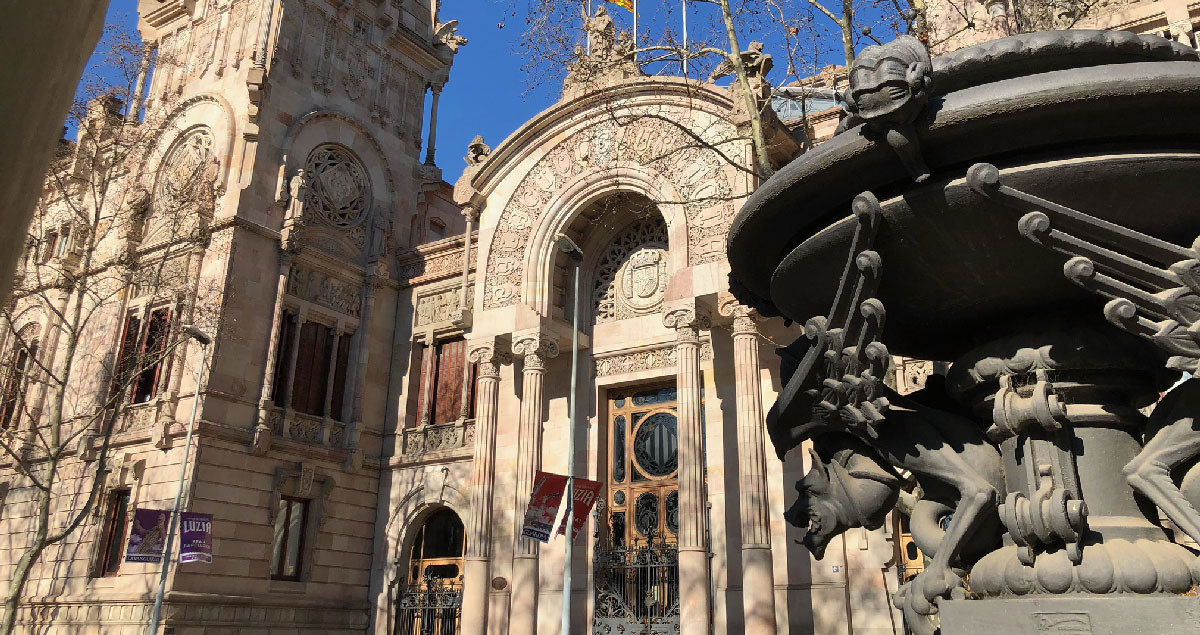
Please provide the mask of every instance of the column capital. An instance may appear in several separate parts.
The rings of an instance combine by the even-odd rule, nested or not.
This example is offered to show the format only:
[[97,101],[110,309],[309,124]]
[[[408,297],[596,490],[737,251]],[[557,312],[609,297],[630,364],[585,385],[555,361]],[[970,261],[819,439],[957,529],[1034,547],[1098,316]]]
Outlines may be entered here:
[[731,294],[723,293],[718,300],[718,311],[721,316],[732,320],[732,331],[734,335],[757,335],[757,330],[756,324],[760,317],[755,309],[741,303]]
[[559,354],[559,345],[557,337],[546,333],[539,328],[513,334],[512,342],[512,352],[516,355],[522,356],[525,368],[532,370],[543,370],[547,359],[555,357]]
[[479,210],[474,204],[467,204],[462,207],[461,212],[465,220],[469,223],[473,223],[479,220]]
[[665,308],[663,314],[663,323],[665,327],[675,329],[677,333],[677,340],[682,343],[689,342],[698,344],[699,330],[709,328],[711,324],[711,319],[707,310],[700,306],[692,299],[684,302],[676,303]]
[[493,378],[498,378],[500,365],[512,363],[512,358],[499,340],[495,337],[468,341],[468,360],[479,365],[478,373],[480,378],[488,377]]

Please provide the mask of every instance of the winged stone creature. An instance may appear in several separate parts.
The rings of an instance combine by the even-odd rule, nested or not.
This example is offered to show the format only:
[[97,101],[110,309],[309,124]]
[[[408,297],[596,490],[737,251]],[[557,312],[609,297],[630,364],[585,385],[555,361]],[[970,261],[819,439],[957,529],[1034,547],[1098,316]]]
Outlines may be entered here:
[[[773,67],[773,59],[771,55],[763,52],[763,43],[758,41],[752,41],[748,46],[747,50],[741,52],[740,57],[744,69],[750,78],[764,78]],[[728,59],[723,59],[708,76],[708,81],[712,82],[734,73],[735,69],[732,61]]]
[[768,430],[779,457],[807,440],[813,440],[813,467],[797,485],[800,497],[786,515],[790,523],[807,530],[803,543],[820,559],[829,540],[853,527],[877,528],[895,504],[900,487],[896,469],[909,470],[927,494],[913,514],[912,532],[919,547],[932,558],[927,568],[897,593],[896,600],[911,628],[919,635],[931,635],[937,630],[933,620],[938,598],[966,596],[960,576],[974,560],[998,544],[1001,526],[995,509],[1003,491],[1000,455],[978,424],[953,412],[930,406],[939,400],[903,397],[882,384],[891,357],[880,340],[886,311],[875,295],[882,265],[878,254],[869,249],[879,224],[879,203],[871,193],[858,195],[852,207],[858,221],[849,258],[829,315],[808,320],[804,337],[780,352],[786,385],[766,418]]
[[[968,169],[967,183],[973,190],[997,202],[1024,213],[1017,228],[1028,240],[1069,257],[1064,266],[1064,275],[1074,283],[1106,299],[1103,315],[1112,325],[1150,341],[1169,355],[1167,367],[1195,375],[1200,368],[1200,237],[1186,248],[1106,221],[1003,184],[996,166],[980,163]],[[1146,442],[1141,452],[1122,469],[1129,484],[1161,509],[1191,539],[1200,543],[1200,470],[1193,469],[1200,458],[1200,379],[1191,377],[1168,392],[1156,406],[1143,429]]]

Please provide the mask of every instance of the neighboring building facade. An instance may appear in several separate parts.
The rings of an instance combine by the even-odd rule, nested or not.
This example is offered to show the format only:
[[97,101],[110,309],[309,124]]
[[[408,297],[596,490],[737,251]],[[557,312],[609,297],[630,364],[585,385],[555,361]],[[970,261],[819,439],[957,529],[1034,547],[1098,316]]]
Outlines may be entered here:
[[[179,326],[207,311],[213,340],[199,398],[198,422],[186,474],[184,510],[214,514],[214,562],[171,566],[164,615],[167,632],[364,632],[371,618],[368,599],[381,452],[396,410],[390,402],[390,357],[401,290],[395,254],[432,236],[461,233],[463,222],[434,163],[434,137],[422,138],[426,90],[440,92],[462,38],[438,21],[430,0],[141,0],[139,31],[158,51],[142,68],[146,116],[138,123],[141,104],[131,103],[128,123],[112,108],[96,117],[96,126],[157,126],[142,155],[131,159],[129,174],[113,181],[112,207],[90,212],[129,227],[97,247],[96,267],[135,279],[155,257],[188,284],[157,292],[129,283],[85,339],[94,359],[77,365],[71,399],[107,395],[113,357],[126,357],[123,342],[179,342]],[[32,571],[16,622],[19,633],[141,633],[148,625],[159,565],[122,562],[135,508],[170,509],[184,452],[184,433],[197,394],[199,345],[184,342],[137,384],[115,425],[98,502],[75,533],[46,551]],[[18,395],[45,400],[35,361],[53,366],[64,352],[50,311],[32,311],[31,281],[76,255],[45,235],[31,237],[33,251],[12,304],[14,324],[4,324],[5,406]],[[27,541],[33,507],[31,484],[1,460],[0,579],[10,580]],[[178,244],[154,225],[179,178],[197,173],[214,195],[211,207],[187,218],[194,240]],[[82,505],[96,475],[96,434],[88,434],[61,467],[56,520]],[[20,442],[47,410],[39,403],[5,412],[6,441]],[[68,170],[83,142],[61,159]],[[46,190],[51,209],[66,194]],[[16,346],[17,333],[37,346]]]

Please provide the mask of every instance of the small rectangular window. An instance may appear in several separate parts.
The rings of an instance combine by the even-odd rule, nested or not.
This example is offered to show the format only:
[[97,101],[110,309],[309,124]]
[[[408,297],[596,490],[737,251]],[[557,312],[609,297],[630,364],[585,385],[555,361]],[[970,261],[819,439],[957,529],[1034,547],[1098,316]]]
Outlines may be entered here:
[[296,581],[300,579],[304,553],[304,536],[306,527],[309,502],[308,500],[285,496],[281,496],[275,519],[274,538],[271,568],[271,579]]
[[61,257],[66,254],[69,243],[69,228],[64,227],[54,247],[54,257]]
[[101,550],[98,563],[95,571],[95,577],[104,577],[117,575],[122,561],[125,541],[125,533],[128,522],[128,508],[130,497],[130,490],[124,489],[114,491],[109,495],[106,515],[102,535]]

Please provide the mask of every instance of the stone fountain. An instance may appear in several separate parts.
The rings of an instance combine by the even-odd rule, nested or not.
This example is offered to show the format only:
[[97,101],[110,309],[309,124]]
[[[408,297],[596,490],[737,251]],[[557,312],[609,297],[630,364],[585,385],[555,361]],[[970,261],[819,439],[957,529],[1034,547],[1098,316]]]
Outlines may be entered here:
[[[756,191],[735,220],[728,239],[732,289],[745,304],[805,325],[805,336],[782,351],[784,388],[768,416],[768,431],[780,456],[810,440],[813,463],[786,518],[807,531],[803,542],[819,557],[829,539],[855,526],[878,527],[897,500],[903,473],[912,474],[924,494],[910,515],[914,540],[931,559],[924,572],[901,587],[894,598],[912,631],[924,635],[1063,633],[1200,633],[1196,540],[1200,542],[1200,421],[1200,378],[1174,384],[1200,360],[1200,68],[1196,50],[1157,37],[1099,30],[1018,34],[933,59],[910,37],[864,50],[852,69],[845,99],[849,115],[831,140],[793,161]],[[892,354],[953,362],[948,377],[902,397],[882,384]]]

